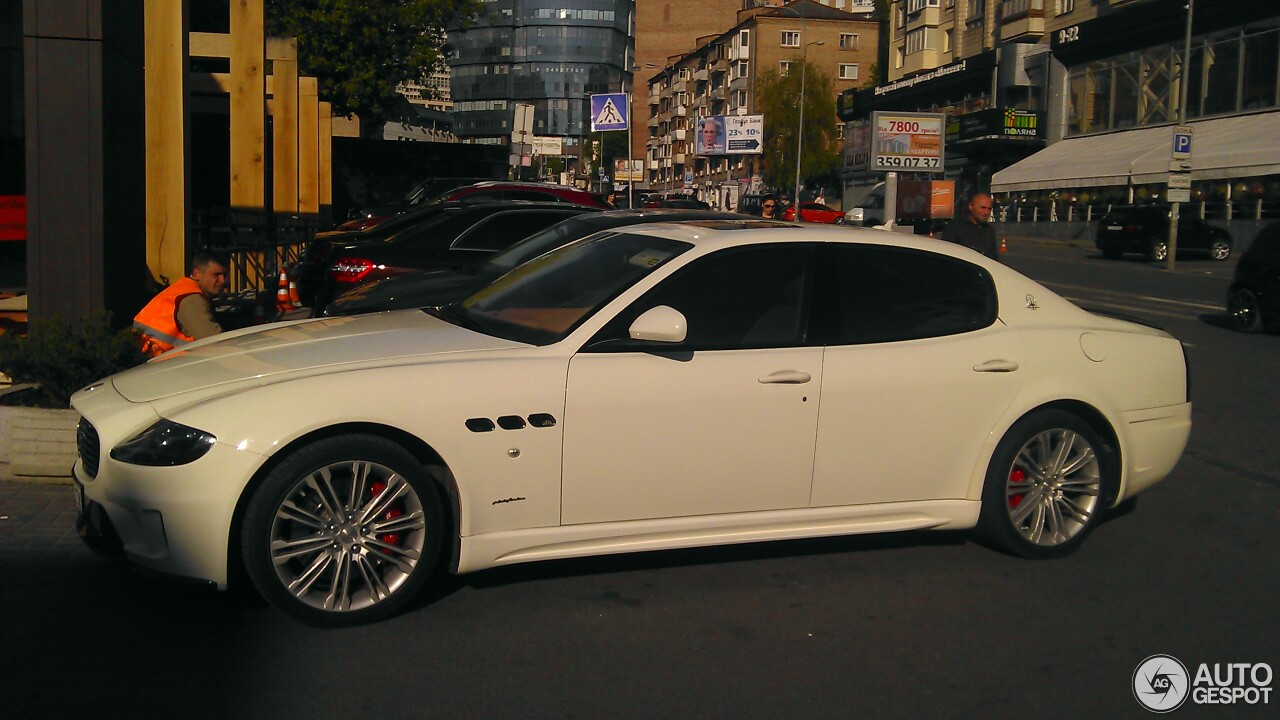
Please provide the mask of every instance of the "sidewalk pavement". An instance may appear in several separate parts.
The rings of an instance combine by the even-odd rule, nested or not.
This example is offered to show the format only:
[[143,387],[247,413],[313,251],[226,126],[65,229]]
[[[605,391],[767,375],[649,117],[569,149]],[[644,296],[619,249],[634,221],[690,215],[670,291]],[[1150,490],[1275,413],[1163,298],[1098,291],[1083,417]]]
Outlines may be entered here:
[[69,483],[14,482],[0,481],[0,564],[7,564],[16,560],[62,561],[91,551],[84,545],[75,529],[76,515],[72,490]]

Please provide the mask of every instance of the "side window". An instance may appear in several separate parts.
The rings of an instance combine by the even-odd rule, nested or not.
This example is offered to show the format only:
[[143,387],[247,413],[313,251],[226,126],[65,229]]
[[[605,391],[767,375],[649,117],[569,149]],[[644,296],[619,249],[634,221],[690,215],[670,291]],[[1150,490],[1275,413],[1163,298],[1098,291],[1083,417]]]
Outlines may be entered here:
[[493,252],[505,249],[525,238],[565,219],[570,216],[559,212],[549,211],[547,212],[508,212],[496,214],[480,222],[457,239],[453,245],[453,249]]
[[921,251],[877,246],[838,245],[827,246],[823,264],[827,271],[826,314],[829,320],[827,345],[880,343],[959,334],[987,327],[995,321],[997,313],[997,297],[993,281],[983,268],[955,258]]
[[419,248],[447,248],[452,240],[476,222],[472,214],[465,212],[442,213],[434,222],[407,227],[388,239],[388,243]]
[[681,312],[687,321],[688,336],[679,349],[696,351],[801,346],[807,341],[809,295],[814,269],[812,244],[793,243],[785,245],[762,245],[731,249],[703,258],[669,278],[623,312],[599,333],[592,343],[606,339],[621,342],[600,349],[626,349],[629,325],[642,313],[654,307],[667,305]]

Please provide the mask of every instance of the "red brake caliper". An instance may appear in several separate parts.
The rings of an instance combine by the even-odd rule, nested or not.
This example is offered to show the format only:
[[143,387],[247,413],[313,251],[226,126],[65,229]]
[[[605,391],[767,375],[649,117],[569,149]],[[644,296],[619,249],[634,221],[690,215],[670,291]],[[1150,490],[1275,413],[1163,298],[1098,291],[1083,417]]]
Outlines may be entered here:
[[[387,533],[379,536],[379,540],[390,545],[399,545],[401,538],[400,533]],[[386,483],[379,481],[375,481],[370,489],[371,497],[376,498],[386,487]],[[383,520],[391,520],[404,514],[400,509],[390,508],[383,516]],[[383,554],[390,554],[388,550],[382,549]]]
[[[1026,473],[1021,469],[1015,469],[1010,473],[1009,480],[1010,483],[1022,484],[1026,482]],[[1010,508],[1015,508],[1021,503],[1024,498],[1026,493],[1009,495],[1008,502]]]

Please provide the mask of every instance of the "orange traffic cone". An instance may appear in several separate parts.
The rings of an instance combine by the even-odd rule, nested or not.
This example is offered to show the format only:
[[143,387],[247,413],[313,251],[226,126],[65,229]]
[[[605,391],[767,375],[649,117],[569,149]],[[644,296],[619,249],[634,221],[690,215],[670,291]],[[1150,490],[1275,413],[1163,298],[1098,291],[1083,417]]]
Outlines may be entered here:
[[288,295],[291,306],[296,309],[303,307],[297,287],[296,280],[291,276],[288,283]]
[[277,313],[282,313],[291,310],[293,307],[289,292],[289,284],[286,271],[282,269],[279,274],[276,297],[276,309]]
[[1005,238],[1002,237],[1000,240],[999,251],[1000,253],[1004,253],[1008,252],[1007,242]]

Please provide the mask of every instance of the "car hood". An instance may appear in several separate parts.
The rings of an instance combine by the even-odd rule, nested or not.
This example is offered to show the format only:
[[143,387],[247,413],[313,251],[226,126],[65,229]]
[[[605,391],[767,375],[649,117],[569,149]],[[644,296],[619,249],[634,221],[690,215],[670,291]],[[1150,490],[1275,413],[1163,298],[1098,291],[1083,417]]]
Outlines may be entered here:
[[461,300],[503,274],[507,269],[483,265],[471,272],[461,272],[450,270],[420,272],[389,278],[360,286],[342,294],[325,308],[325,314],[332,316],[350,315],[385,310],[440,306]]
[[454,326],[420,310],[351,317],[330,318],[269,325],[263,328],[220,335],[188,345],[111,378],[116,390],[130,402],[149,402],[177,394],[245,381],[274,381],[291,374],[305,374],[342,366],[353,368],[364,365],[392,363],[407,358],[522,347],[521,344]]

